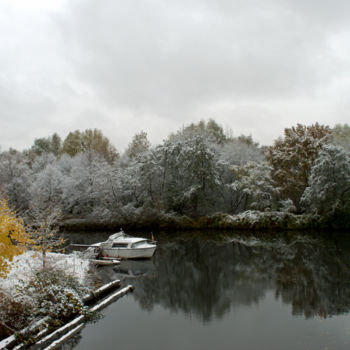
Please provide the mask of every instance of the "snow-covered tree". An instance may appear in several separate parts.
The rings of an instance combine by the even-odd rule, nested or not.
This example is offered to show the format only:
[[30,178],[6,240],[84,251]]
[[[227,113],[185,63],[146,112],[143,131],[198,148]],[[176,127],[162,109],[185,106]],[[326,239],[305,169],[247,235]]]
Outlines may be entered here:
[[96,169],[95,179],[93,188],[94,208],[94,216],[105,219],[109,219],[116,216],[120,209],[122,205],[121,198],[121,179],[120,168],[115,164],[105,163],[99,165]]
[[63,143],[62,150],[62,152],[68,154],[73,157],[74,156],[83,151],[83,149],[81,143],[81,134],[79,130],[75,130],[77,131],[71,132],[66,136],[66,137]]
[[337,145],[342,146],[345,150],[350,151],[350,127],[348,124],[340,125],[342,124],[337,124],[332,130],[330,136],[329,134],[329,139],[331,143]]
[[344,150],[342,147],[333,145],[325,145],[320,151],[312,167],[308,186],[305,190],[301,202],[308,210],[313,211],[326,216],[331,215],[336,212],[346,212],[350,215],[350,153]]
[[226,186],[234,192],[236,198],[235,205],[235,210],[241,206],[242,210],[250,209],[254,209],[263,211],[268,208],[271,209],[276,205],[276,201],[275,201],[278,191],[271,177],[271,172],[272,168],[266,163],[260,163],[250,162],[244,165],[233,167],[233,172],[235,175],[235,182]]
[[[217,188],[218,192],[215,198],[215,203],[217,210],[230,213],[232,214],[241,211],[244,206],[244,202],[242,192],[234,188],[238,182],[234,169],[250,162],[256,163],[260,163],[264,160],[264,156],[257,143],[253,142],[252,137],[244,137],[242,136],[238,138],[231,138],[223,144],[214,144],[213,147],[215,151],[216,164],[216,168],[220,177],[220,182],[222,185]],[[235,182],[235,186],[231,185]]]
[[53,134],[53,135],[47,138],[39,138],[34,140],[34,144],[31,149],[30,151],[36,155],[41,155],[47,153],[51,153],[57,156],[60,154],[61,150],[61,140],[60,136],[56,133]]
[[147,137],[147,133],[143,131],[139,133],[135,134],[125,153],[126,153],[126,155],[132,159],[139,155],[143,154],[149,150],[151,145]]
[[198,136],[202,138],[207,142],[219,144],[225,143],[228,139],[222,127],[218,124],[213,119],[209,119],[206,123],[203,119],[198,123],[192,123],[184,127],[175,133],[169,136],[169,141],[174,142],[179,141],[183,141],[187,139],[191,139]]
[[66,174],[62,179],[61,187],[62,193],[62,205],[64,209],[64,213],[87,214],[92,212],[94,205],[94,198],[95,192],[94,187],[100,162],[106,162],[96,154],[81,153],[70,159],[68,158],[64,158],[57,164],[60,166],[65,168]]
[[68,134],[63,143],[62,152],[68,154],[73,157],[79,153],[89,152],[96,153],[103,157],[107,160],[112,162],[119,157],[119,155],[115,148],[110,142],[108,138],[104,136],[100,130],[96,129],[88,129],[82,132],[77,130]]
[[226,144],[216,146],[215,150],[217,154],[217,158],[221,160],[226,162],[231,165],[242,165],[248,162],[256,162],[258,163],[263,161],[265,157],[264,157],[263,153],[256,143],[248,143],[243,141],[239,138],[233,139],[225,143]]
[[29,189],[31,199],[29,206],[34,206],[39,209],[43,210],[48,207],[53,203],[58,203],[61,201],[62,193],[62,187],[61,185],[63,177],[61,172],[59,170],[56,163],[48,165],[37,175],[35,179],[32,183]]
[[61,216],[61,212],[58,206],[54,203],[50,203],[46,208],[38,207],[34,207],[34,204],[30,209],[30,213],[27,219],[30,225],[30,229],[28,229],[32,242],[32,248],[36,250],[41,252],[42,260],[42,265],[44,269],[46,266],[46,257],[48,252],[54,251],[58,251],[61,247],[64,242],[64,238],[58,234],[58,222]]
[[292,199],[295,205],[299,207],[300,198],[306,187],[311,167],[320,149],[326,142],[326,138],[330,131],[330,127],[317,124],[306,126],[299,124],[295,127],[284,129],[284,139],[280,138],[276,140],[273,146],[268,149],[267,158],[273,169],[272,176],[278,187],[280,187],[282,199]]
[[163,151],[163,147],[159,146],[150,150],[145,154],[141,157],[137,158],[140,164],[139,171],[140,178],[140,182],[145,191],[144,193],[145,197],[145,202],[148,206],[156,208],[160,210],[164,209],[164,183],[166,172],[166,168],[164,167],[166,160],[164,159],[165,155]]
[[215,154],[202,137],[198,136],[181,142],[170,143],[166,143],[167,166],[166,179],[166,193],[167,201],[174,210],[186,210],[195,215],[206,212],[211,211],[214,205],[212,199],[216,189],[220,184],[220,178],[216,167]]
[[57,158],[51,153],[42,153],[41,155],[37,156],[32,160],[30,162],[30,166],[33,173],[33,174],[37,174],[44,170],[49,164],[54,164],[57,160]]
[[28,165],[26,160],[22,153],[11,149],[0,154],[0,190],[7,195],[10,205],[17,210],[24,211],[28,206],[28,202],[30,198],[28,191],[30,184],[32,171]]

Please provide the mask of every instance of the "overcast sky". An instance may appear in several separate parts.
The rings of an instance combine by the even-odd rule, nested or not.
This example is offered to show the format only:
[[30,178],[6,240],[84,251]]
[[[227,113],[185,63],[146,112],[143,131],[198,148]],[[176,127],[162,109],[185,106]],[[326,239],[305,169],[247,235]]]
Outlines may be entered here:
[[20,149],[31,146],[35,138],[48,136],[55,132],[65,137],[70,130],[99,128],[121,152],[126,147],[135,133],[145,130],[153,144],[159,143],[170,133],[191,122],[213,118],[225,128],[231,128],[234,135],[251,134],[260,144],[269,144],[283,133],[283,129],[299,123],[308,124],[318,122],[332,126],[338,123],[349,123],[350,91],[350,1],[345,0],[128,0],[0,0],[0,145],[3,150],[11,146]]

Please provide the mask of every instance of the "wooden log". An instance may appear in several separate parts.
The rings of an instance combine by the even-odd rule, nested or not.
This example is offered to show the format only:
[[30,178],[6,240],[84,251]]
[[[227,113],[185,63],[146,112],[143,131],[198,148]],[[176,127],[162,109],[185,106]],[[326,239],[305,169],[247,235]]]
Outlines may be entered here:
[[91,300],[99,298],[99,297],[112,289],[116,288],[120,286],[120,280],[115,280],[105,285],[104,285],[96,290],[87,295],[83,297],[83,302],[86,303],[91,301]]
[[[47,335],[50,332],[49,328],[44,328],[44,329],[39,332],[39,333],[34,336],[35,339],[38,340],[42,338]],[[18,344],[13,350],[18,350],[25,349],[27,345],[23,343]]]
[[55,341],[44,350],[53,350],[59,347],[66,341],[72,337],[82,329],[85,325],[86,324],[81,324],[79,325],[57,340]]
[[[50,317],[44,317],[44,318],[38,321],[37,321],[33,324],[26,327],[18,333],[21,335],[25,335],[27,333],[33,332],[50,319],[48,318]],[[0,349],[5,349],[13,347],[17,340],[17,338],[15,334],[14,334],[9,337],[4,339],[0,342]]]
[[93,312],[99,311],[101,310],[110,304],[129,292],[130,292],[135,288],[131,285],[129,285],[125,287],[117,292],[113,293],[113,294],[106,298],[101,302],[96,305],[90,309]]
[[34,344],[32,347],[33,350],[36,349],[42,349],[55,340],[79,325],[84,322],[84,318],[85,319],[84,315],[81,315],[77,317],[72,321],[59,328]]

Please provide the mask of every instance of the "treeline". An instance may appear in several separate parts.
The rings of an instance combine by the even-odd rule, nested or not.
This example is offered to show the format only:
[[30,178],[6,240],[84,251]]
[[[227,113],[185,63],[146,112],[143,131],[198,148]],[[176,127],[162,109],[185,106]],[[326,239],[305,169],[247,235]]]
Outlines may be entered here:
[[44,211],[53,207],[60,207],[64,219],[87,219],[92,222],[143,224],[155,222],[161,217],[192,218],[207,217],[220,213],[234,215],[251,210],[267,213],[292,213],[300,215],[308,215],[325,222],[335,222],[344,227],[349,226],[350,208],[350,126],[338,125],[333,128],[318,124],[307,126],[299,124],[284,131],[284,135],[276,140],[271,147],[261,146],[249,136],[233,137],[213,120],[188,125],[170,136],[159,145],[151,146],[144,131],[135,135],[124,153],[120,154],[107,138],[98,130],[73,131],[63,140],[56,134],[46,138],[36,139],[32,147],[21,152],[11,149],[0,153],[0,189],[12,206],[23,216],[33,208]]

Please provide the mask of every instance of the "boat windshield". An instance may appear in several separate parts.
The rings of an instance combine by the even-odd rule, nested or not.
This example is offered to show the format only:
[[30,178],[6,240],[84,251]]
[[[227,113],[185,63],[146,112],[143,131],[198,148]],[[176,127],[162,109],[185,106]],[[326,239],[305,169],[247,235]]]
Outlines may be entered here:
[[132,244],[132,248],[138,248],[145,245],[147,242],[147,240],[141,240],[143,241],[139,241]]

